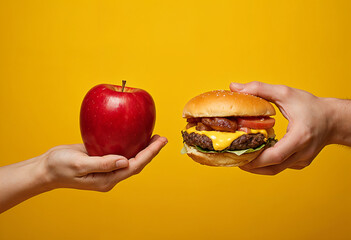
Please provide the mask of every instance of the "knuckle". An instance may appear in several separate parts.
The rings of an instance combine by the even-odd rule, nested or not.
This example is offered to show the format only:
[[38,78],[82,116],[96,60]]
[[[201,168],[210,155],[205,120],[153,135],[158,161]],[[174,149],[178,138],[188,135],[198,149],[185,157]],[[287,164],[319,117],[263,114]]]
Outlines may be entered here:
[[256,88],[260,87],[261,83],[262,82],[257,81],[253,81],[250,83],[252,87],[256,87]]
[[53,147],[48,151],[53,152],[54,152],[62,148],[62,146],[55,146]]
[[47,153],[47,158],[50,159],[58,159],[59,157],[60,156],[58,152],[59,148],[55,147],[51,148]]
[[71,167],[74,171],[79,173],[83,171],[83,165],[81,161],[77,160],[71,162]]
[[273,153],[272,154],[272,162],[274,165],[283,163],[285,159],[285,158],[281,153],[277,152]]
[[157,146],[154,146],[151,148],[146,149],[146,154],[147,152],[148,159],[152,158],[156,155],[158,151]]
[[139,174],[142,170],[142,167],[138,165],[139,166],[135,166],[132,171],[133,175]]
[[261,87],[262,85],[262,83],[257,81],[254,81],[250,83],[250,85],[251,89],[255,91],[255,93],[257,93]]
[[304,136],[305,136],[307,140],[311,140],[313,135],[312,136],[312,132],[310,128],[306,127],[305,126],[303,130]]
[[283,85],[280,85],[280,90],[282,94],[282,95],[287,96],[289,96],[291,92],[291,88],[287,86]]
[[111,165],[108,161],[104,160],[100,162],[102,163],[99,164],[99,168],[102,170],[107,170],[111,168],[110,165]]
[[309,145],[313,138],[313,135],[311,129],[306,126],[303,127],[301,127],[301,131],[300,133],[302,137],[303,135],[302,141],[300,138],[300,142],[301,141],[303,145]]

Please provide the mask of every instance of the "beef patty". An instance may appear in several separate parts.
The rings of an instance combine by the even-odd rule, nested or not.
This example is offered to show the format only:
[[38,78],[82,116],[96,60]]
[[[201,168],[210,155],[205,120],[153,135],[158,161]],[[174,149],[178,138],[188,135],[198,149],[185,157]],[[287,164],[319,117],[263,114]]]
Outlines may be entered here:
[[[231,144],[226,150],[241,150],[250,148],[254,148],[258,147],[264,143],[265,136],[263,134],[259,133],[257,134],[245,134],[234,140]],[[182,133],[183,139],[186,144],[190,146],[198,146],[202,148],[203,149],[210,150],[214,150],[212,141],[208,136],[195,133],[194,132],[189,134],[185,131],[182,131]]]

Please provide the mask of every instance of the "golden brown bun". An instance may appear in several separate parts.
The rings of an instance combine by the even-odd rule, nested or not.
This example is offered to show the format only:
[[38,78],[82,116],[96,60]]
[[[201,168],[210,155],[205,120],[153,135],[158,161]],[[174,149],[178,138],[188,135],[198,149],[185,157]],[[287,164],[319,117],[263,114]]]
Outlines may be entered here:
[[273,106],[267,101],[261,98],[251,95],[241,93],[233,92],[226,90],[216,90],[201,94],[191,99],[185,106],[183,112],[183,118],[198,117],[216,117],[239,116],[270,116],[275,115],[275,110]]
[[187,155],[193,159],[195,161],[201,164],[210,166],[227,167],[233,167],[245,165],[257,157],[263,150],[263,149],[259,150],[255,152],[244,154],[239,156],[233,153],[203,153],[199,151],[195,148],[184,143],[185,148],[187,152]]

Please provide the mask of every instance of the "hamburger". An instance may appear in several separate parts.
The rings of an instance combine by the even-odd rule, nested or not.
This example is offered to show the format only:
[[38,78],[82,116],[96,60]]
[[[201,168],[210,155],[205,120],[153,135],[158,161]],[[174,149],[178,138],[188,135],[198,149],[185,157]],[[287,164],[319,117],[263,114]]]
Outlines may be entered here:
[[240,166],[248,163],[254,159],[266,148],[271,146],[276,142],[273,127],[276,119],[269,117],[275,115],[275,110],[271,103],[261,98],[251,95],[223,90],[216,90],[201,94],[191,99],[185,106],[183,112],[183,116],[187,121],[186,127],[182,130],[182,134],[184,146],[181,153],[185,153],[195,161],[201,164],[212,166]]

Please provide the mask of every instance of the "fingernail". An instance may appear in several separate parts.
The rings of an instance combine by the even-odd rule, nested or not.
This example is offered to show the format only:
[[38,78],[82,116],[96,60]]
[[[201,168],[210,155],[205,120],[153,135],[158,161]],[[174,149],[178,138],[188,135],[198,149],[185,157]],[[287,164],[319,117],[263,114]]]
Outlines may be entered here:
[[168,139],[166,138],[164,138],[163,146],[164,144],[164,146],[168,143]]
[[123,168],[128,166],[128,164],[129,164],[127,160],[119,160],[117,161],[116,162],[116,167],[119,168]]
[[243,89],[244,89],[244,84],[236,83],[231,83],[231,86],[235,89],[239,91]]

